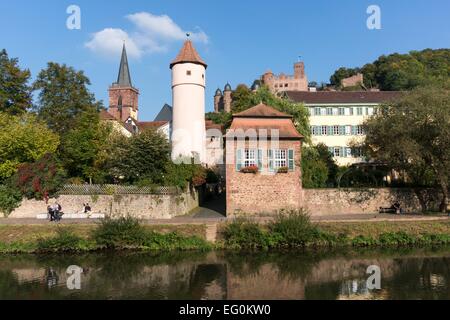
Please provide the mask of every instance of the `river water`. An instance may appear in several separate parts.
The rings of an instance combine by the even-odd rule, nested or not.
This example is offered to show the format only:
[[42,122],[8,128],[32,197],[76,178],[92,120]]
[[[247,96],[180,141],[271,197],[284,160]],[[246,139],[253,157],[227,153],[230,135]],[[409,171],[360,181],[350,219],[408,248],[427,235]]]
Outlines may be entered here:
[[[195,300],[206,299],[299,299],[450,299],[450,248],[434,249],[414,249],[322,251],[250,252],[193,252],[152,254],[146,253],[100,253],[81,255],[13,255],[0,256],[0,299],[191,299]],[[378,266],[381,272],[380,289],[371,289],[369,285],[377,282],[367,281],[370,275],[365,272],[369,266]]]

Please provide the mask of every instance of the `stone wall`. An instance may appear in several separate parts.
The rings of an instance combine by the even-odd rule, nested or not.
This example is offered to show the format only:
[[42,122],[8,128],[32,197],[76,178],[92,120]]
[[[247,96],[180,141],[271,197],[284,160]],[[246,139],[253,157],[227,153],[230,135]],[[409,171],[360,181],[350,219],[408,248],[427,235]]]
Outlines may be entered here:
[[[89,203],[92,208],[92,213],[102,213],[109,217],[130,216],[142,219],[167,219],[186,214],[199,206],[199,194],[196,190],[188,191],[175,195],[98,195],[93,196],[71,195],[62,195],[55,199],[50,199],[49,204],[54,203],[56,201],[61,204],[64,213],[80,213],[83,208],[83,203]],[[11,213],[10,218],[35,218],[39,214],[47,213],[47,205],[45,201],[27,200],[23,200],[21,206]]]
[[[236,168],[235,161],[228,161],[226,167],[227,195],[227,216],[233,216],[255,214],[271,214],[281,209],[298,208],[302,207],[302,194],[300,161],[301,157],[301,141],[279,141],[279,149],[294,149],[295,165],[295,170],[292,172],[275,174],[268,172],[267,155],[267,150],[263,149],[263,171],[256,174],[236,172]],[[227,159],[235,159],[235,148],[227,148]]]
[[372,214],[377,213],[380,207],[389,207],[397,201],[399,202],[406,212],[413,212],[417,213],[422,211],[422,206],[424,206],[429,210],[438,210],[441,199],[441,195],[437,191],[428,189],[392,189],[385,188],[381,189],[303,189],[304,207],[314,216],[320,216],[344,214]]

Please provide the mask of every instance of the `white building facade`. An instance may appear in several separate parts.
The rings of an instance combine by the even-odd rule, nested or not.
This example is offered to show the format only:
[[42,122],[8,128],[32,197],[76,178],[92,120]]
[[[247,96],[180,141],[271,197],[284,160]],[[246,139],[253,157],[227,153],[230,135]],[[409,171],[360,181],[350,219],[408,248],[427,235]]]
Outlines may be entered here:
[[351,147],[354,142],[360,142],[365,139],[365,135],[362,125],[367,118],[372,116],[380,105],[388,102],[401,94],[400,92],[344,92],[288,92],[287,96],[292,100],[299,103],[303,103],[309,110],[312,142],[315,145],[322,143],[328,147],[338,165],[343,166],[347,166],[365,161],[361,154],[360,150]]

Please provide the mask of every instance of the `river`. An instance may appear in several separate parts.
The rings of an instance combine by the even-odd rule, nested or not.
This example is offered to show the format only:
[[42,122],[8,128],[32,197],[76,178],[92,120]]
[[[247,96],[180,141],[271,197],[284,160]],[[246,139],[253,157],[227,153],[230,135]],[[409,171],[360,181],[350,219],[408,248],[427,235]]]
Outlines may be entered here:
[[[450,299],[450,248],[433,249],[349,250],[336,251],[234,252],[130,253],[108,252],[78,255],[0,255],[0,299],[164,299],[226,299],[230,300],[243,299],[332,299]],[[371,289],[367,282],[369,276],[366,272],[369,266],[378,266],[381,272],[380,289]]]

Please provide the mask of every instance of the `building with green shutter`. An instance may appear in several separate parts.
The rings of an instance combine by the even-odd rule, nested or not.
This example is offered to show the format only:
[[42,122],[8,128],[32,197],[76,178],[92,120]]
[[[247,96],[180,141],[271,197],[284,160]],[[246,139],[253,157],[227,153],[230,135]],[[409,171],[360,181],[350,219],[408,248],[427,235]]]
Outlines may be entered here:
[[295,128],[292,117],[266,105],[260,104],[243,112],[233,115],[233,120],[231,126],[226,135],[226,162],[227,216],[236,216],[242,213],[249,214],[272,213],[282,209],[300,209],[303,203],[302,195],[301,168],[301,149],[303,137]]
[[354,142],[361,142],[365,137],[362,125],[365,119],[373,115],[377,112],[377,107],[399,96],[402,92],[374,91],[352,92],[341,91],[299,92],[288,91],[286,94],[288,98],[298,103],[302,103],[309,109],[312,138],[313,145],[321,143],[325,144],[333,155],[338,165],[349,165],[366,161],[364,160],[359,149],[351,147]]

